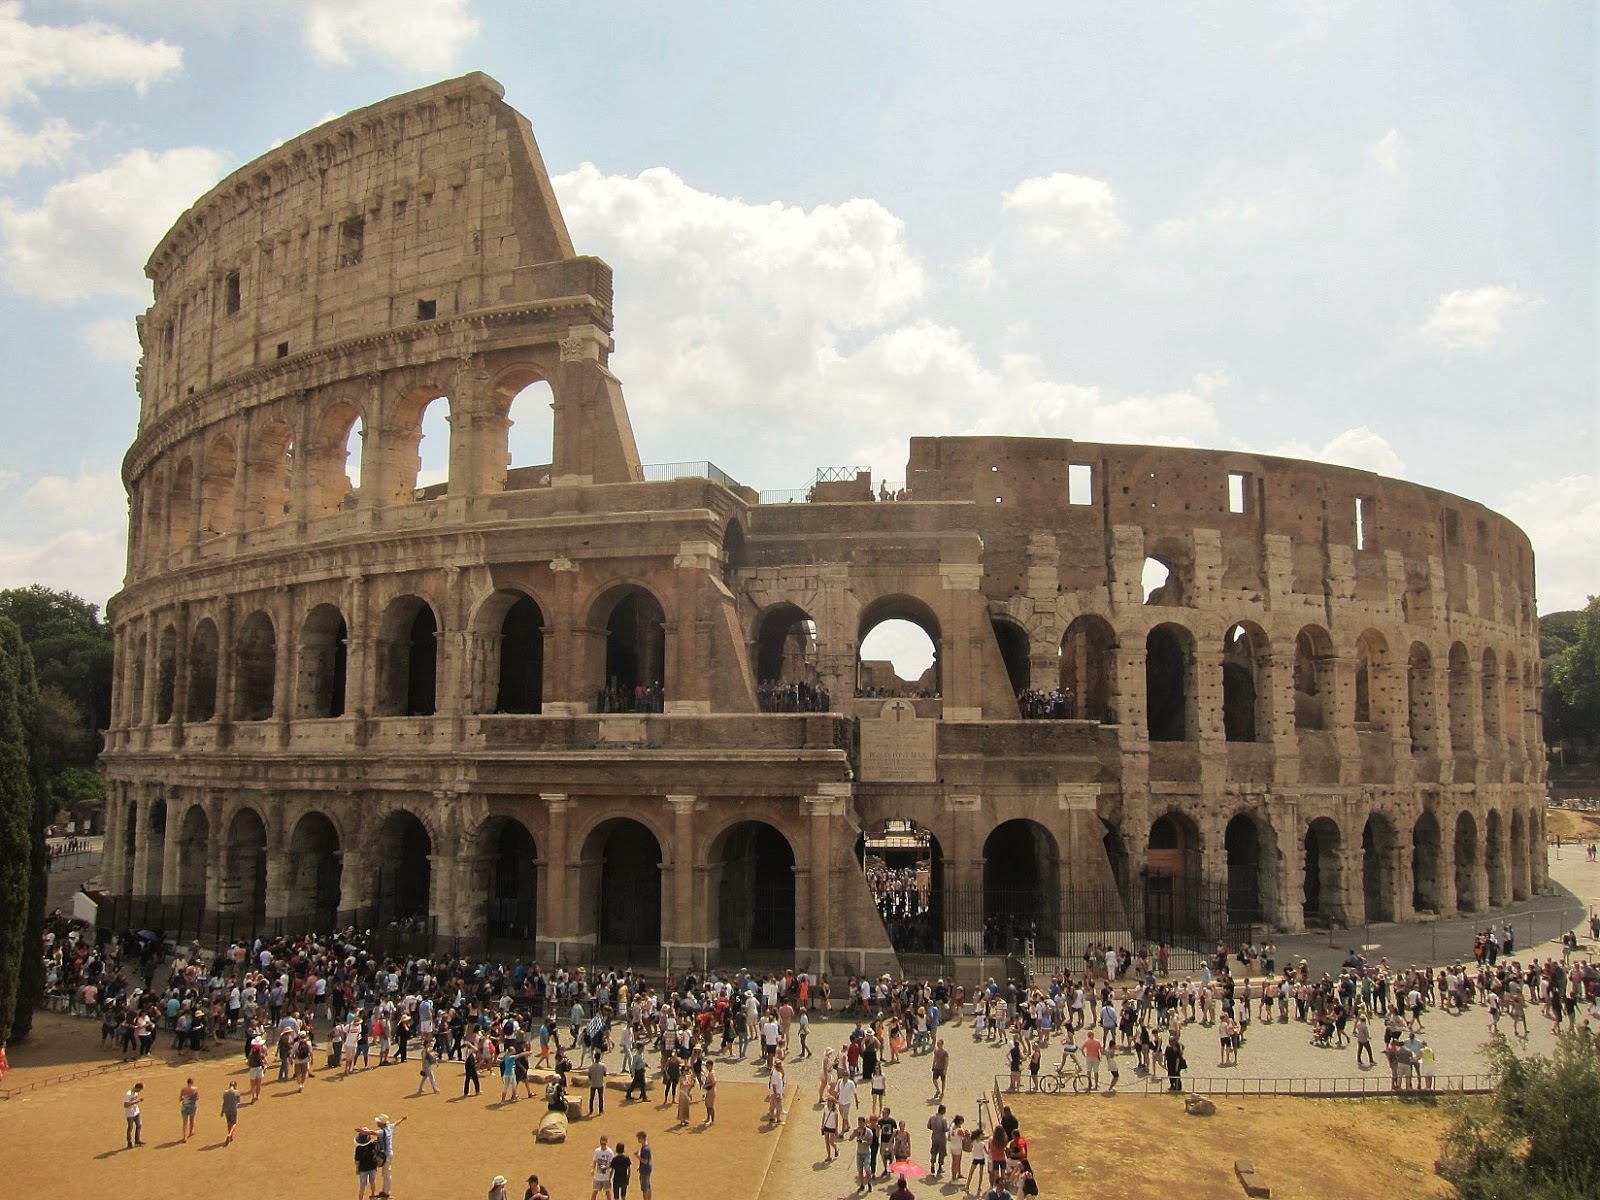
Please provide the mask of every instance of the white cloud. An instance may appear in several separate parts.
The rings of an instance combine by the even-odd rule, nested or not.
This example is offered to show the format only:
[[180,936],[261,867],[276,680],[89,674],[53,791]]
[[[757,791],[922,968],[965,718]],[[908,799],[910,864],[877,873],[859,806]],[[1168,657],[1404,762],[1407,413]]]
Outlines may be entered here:
[[[84,464],[74,476],[48,475],[36,479],[18,494],[7,492],[5,506],[0,509],[0,529],[28,532],[11,539],[0,538],[0,587],[20,586],[36,582],[73,591],[99,604],[120,588],[125,560],[126,497],[116,468],[97,469]],[[13,483],[21,480],[12,472]]]
[[307,44],[322,61],[343,64],[351,61],[353,49],[364,48],[403,67],[419,71],[435,72],[452,69],[460,60],[467,45],[476,38],[482,23],[470,14],[470,0],[316,0],[307,7],[304,32]]
[[1271,454],[1322,462],[1375,472],[1390,477],[1405,477],[1405,464],[1387,440],[1365,425],[1343,431],[1318,448],[1296,440],[1271,449]]
[[983,292],[989,290],[995,281],[996,273],[993,250],[991,249],[967,259],[961,267],[963,273],[976,290]]
[[1440,296],[1415,335],[1425,343],[1446,353],[1482,354],[1493,350],[1508,337],[1515,322],[1542,304],[1542,298],[1524,295],[1517,287],[1490,285],[1451,291]]
[[150,293],[141,268],[150,251],[183,210],[222,176],[228,163],[220,153],[206,148],[188,147],[158,153],[139,148],[122,155],[102,170],[51,186],[36,209],[20,208],[10,201],[0,199],[0,260],[8,285],[23,295],[49,303],[69,303],[96,295],[110,295],[145,301]]
[[144,41],[97,20],[70,26],[35,26],[23,19],[21,3],[9,0],[0,3],[0,104],[33,97],[35,88],[63,83],[78,86],[112,83],[131,84],[141,95],[152,84],[180,69],[182,49],[160,41]]
[[1179,243],[1202,233],[1214,231],[1220,227],[1250,225],[1262,216],[1261,206],[1256,201],[1245,201],[1229,198],[1217,201],[1199,213],[1184,217],[1169,218],[1158,223],[1155,228],[1156,236],[1166,242]]
[[1600,498],[1600,476],[1578,475],[1538,482],[1515,492],[1498,509],[1521,527],[1532,541],[1536,556],[1536,583],[1541,613],[1581,608],[1589,595],[1600,594]]
[[1390,175],[1396,175],[1400,173],[1407,150],[1407,146],[1397,129],[1392,128],[1370,148],[1371,158],[1378,167]]
[[107,599],[120,589],[124,572],[126,545],[124,528],[96,529],[74,528],[41,542],[19,542],[0,539],[0,588],[25,586],[35,583],[71,591],[94,603],[103,605]]
[[11,175],[26,167],[43,165],[59,161],[79,137],[64,120],[57,118],[46,119],[35,132],[29,133],[19,129],[5,114],[0,114],[0,175]]
[[97,472],[84,467],[73,477],[50,475],[39,478],[22,493],[22,503],[51,518],[66,518],[76,521],[92,517],[125,516],[127,500],[119,472],[114,469]]
[[1116,198],[1109,184],[1102,180],[1059,172],[1047,176],[1025,179],[1003,197],[1003,209],[1019,213],[1024,218],[1024,231],[1035,243],[1059,249],[1070,255],[1081,255],[1100,247],[1115,244],[1126,233],[1126,226],[1118,214]]
[[22,477],[19,471],[7,468],[0,468],[0,491],[6,490],[10,488],[20,481]]
[[81,331],[91,354],[99,361],[132,367],[139,361],[141,350],[133,320],[129,317],[112,316],[97,319],[84,325]]

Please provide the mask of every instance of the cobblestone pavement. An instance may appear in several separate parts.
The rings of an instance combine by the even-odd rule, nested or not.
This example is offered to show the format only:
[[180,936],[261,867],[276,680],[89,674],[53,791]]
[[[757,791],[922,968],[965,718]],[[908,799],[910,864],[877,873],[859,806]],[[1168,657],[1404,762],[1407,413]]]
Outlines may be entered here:
[[[843,1145],[836,1161],[825,1161],[817,1100],[822,1047],[844,1043],[853,1023],[834,1019],[814,1022],[810,1039],[812,1056],[790,1064],[787,1124],[759,1195],[774,1200],[856,1196],[852,1148]],[[1218,1067],[1218,1035],[1215,1027],[1188,1026],[1185,1045],[1191,1076],[1272,1077],[1388,1076],[1381,1056],[1377,1068],[1357,1069],[1354,1044],[1338,1050],[1312,1046],[1307,1026],[1291,1019],[1287,1025],[1253,1022],[1236,1066]],[[1581,851],[1567,846],[1560,861],[1551,850],[1551,875],[1566,891],[1566,897],[1543,897],[1512,910],[1520,941],[1531,910],[1567,913],[1573,924],[1558,925],[1554,915],[1543,918],[1550,939],[1518,949],[1518,959],[1560,955],[1559,934],[1574,925],[1585,909],[1600,906],[1600,865],[1583,863]],[[978,1113],[977,1098],[1006,1083],[1001,1042],[974,1042],[970,1020],[943,1031],[952,1059],[945,1101],[949,1115],[963,1114],[970,1126]],[[1486,1065],[1483,1049],[1491,1024],[1483,1009],[1475,1007],[1458,1016],[1426,1012],[1422,1034],[1437,1051],[1439,1075],[1480,1072]],[[886,1069],[888,1107],[912,1128],[915,1162],[927,1163],[926,1121],[935,1108],[928,1056],[902,1054],[900,1063]],[[1401,966],[1432,961],[1433,931],[1392,927],[1376,938],[1378,954]],[[1143,1083],[1130,1056],[1121,1056],[1122,1084],[1116,1095],[1060,1095],[1053,1103],[1083,1105],[1146,1103]],[[1330,948],[1325,936],[1278,940],[1280,962],[1304,956],[1314,970],[1334,969],[1348,951]],[[1472,919],[1436,923],[1442,964],[1470,954]],[[1546,1020],[1532,1013],[1530,1038],[1516,1041],[1528,1051],[1549,1051],[1554,1039]],[[765,1080],[753,1063],[718,1068],[722,1079]],[[930,1183],[915,1186],[918,1195],[957,1194],[950,1184],[937,1189]],[[1600,949],[1583,928],[1582,953],[1593,956]],[[873,1190],[883,1193],[889,1181],[880,1177]],[[1508,1017],[1501,1024],[1509,1035]]]

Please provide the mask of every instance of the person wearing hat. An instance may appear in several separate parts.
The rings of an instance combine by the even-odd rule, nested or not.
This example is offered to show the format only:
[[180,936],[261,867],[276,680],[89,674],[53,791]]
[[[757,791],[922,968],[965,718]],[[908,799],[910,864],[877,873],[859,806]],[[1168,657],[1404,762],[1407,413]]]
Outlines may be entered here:
[[493,1179],[489,1188],[487,1200],[508,1200],[507,1181],[503,1175],[496,1175]]
[[358,1178],[358,1200],[364,1200],[370,1191],[375,1197],[377,1188],[376,1177],[378,1165],[378,1141],[376,1133],[368,1127],[358,1127],[355,1134],[354,1160]]
[[392,1162],[394,1155],[394,1132],[398,1125],[408,1118],[403,1117],[397,1122],[392,1122],[387,1114],[379,1114],[373,1119],[377,1126],[378,1154],[383,1177],[381,1190],[375,1194],[381,1198],[389,1198],[392,1188]]
[[533,1174],[528,1177],[528,1184],[523,1200],[550,1200],[549,1193],[540,1182],[537,1174]]

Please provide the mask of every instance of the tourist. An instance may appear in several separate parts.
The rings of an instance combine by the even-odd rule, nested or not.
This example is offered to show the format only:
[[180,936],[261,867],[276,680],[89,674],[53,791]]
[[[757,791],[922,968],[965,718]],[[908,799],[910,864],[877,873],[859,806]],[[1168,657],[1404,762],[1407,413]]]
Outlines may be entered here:
[[941,1103],[934,1114],[928,1118],[926,1126],[930,1133],[930,1142],[928,1170],[930,1175],[936,1179],[942,1174],[948,1153],[948,1138],[950,1123],[946,1115],[946,1107]]
[[612,1188],[612,1200],[626,1200],[632,1176],[633,1162],[628,1154],[625,1139],[619,1138],[616,1143],[611,1165]]
[[605,1110],[605,1085],[607,1069],[597,1046],[594,1059],[586,1069],[588,1081],[588,1099],[586,1113],[591,1116],[595,1114],[597,1098],[600,1115],[603,1115]]
[[434,1048],[431,1043],[425,1040],[422,1044],[422,1063],[419,1073],[419,1082],[416,1095],[421,1095],[425,1085],[431,1087],[431,1094],[439,1094],[439,1089],[435,1074],[435,1065]]
[[491,1182],[487,1195],[487,1200],[508,1200],[507,1187],[507,1179],[502,1175],[496,1175]]
[[829,1097],[826,1102],[824,1112],[821,1119],[820,1129],[825,1145],[825,1159],[830,1162],[837,1158],[837,1142],[841,1124],[840,1108],[835,1098]]
[[549,1192],[542,1185],[537,1174],[531,1174],[528,1178],[523,1200],[550,1200]]
[[225,1145],[231,1145],[235,1136],[241,1100],[236,1081],[230,1081],[228,1088],[224,1092],[222,1097],[221,1114],[226,1124],[226,1132]]
[[369,1193],[373,1196],[378,1196],[376,1178],[379,1161],[378,1139],[374,1131],[366,1127],[359,1127],[355,1134],[354,1157],[355,1166],[358,1177],[358,1200],[365,1200]]
[[640,1130],[635,1134],[639,1144],[636,1156],[642,1200],[652,1200],[653,1151],[648,1141],[646,1131]]
[[943,1039],[939,1037],[936,1041],[931,1060],[931,1067],[934,1091],[933,1098],[940,1101],[944,1100],[944,1095],[949,1065],[949,1052]]
[[374,1119],[378,1128],[379,1162],[382,1173],[382,1189],[379,1195],[387,1198],[392,1192],[392,1171],[395,1152],[394,1137],[398,1124],[404,1123],[409,1117],[402,1117],[399,1122],[392,1122],[386,1114],[379,1114]]
[[124,1095],[124,1112],[126,1123],[126,1147],[131,1149],[142,1145],[142,1126],[141,1103],[144,1084],[137,1081]]
[[706,1061],[701,1085],[705,1111],[705,1118],[701,1126],[707,1128],[715,1124],[715,1109],[717,1086],[717,1081],[714,1062]]
[[782,1058],[776,1061],[768,1079],[768,1107],[766,1118],[770,1124],[783,1124],[783,1110],[785,1079]]
[[592,1188],[590,1200],[598,1200],[602,1197],[609,1196],[611,1181],[611,1165],[615,1152],[610,1148],[607,1137],[602,1135],[599,1140],[599,1144],[592,1155]]
[[199,1091],[194,1082],[193,1078],[189,1077],[180,1092],[180,1117],[182,1133],[182,1141],[186,1143],[194,1132],[194,1126],[199,1100]]

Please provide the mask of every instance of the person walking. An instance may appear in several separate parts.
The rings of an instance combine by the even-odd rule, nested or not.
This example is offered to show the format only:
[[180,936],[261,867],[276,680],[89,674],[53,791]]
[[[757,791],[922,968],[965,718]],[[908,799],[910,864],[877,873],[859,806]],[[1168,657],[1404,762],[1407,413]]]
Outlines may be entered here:
[[432,1042],[425,1040],[421,1042],[422,1052],[422,1059],[419,1074],[419,1082],[416,1094],[421,1096],[425,1085],[431,1087],[431,1094],[438,1094],[440,1090],[437,1083],[435,1072],[436,1061]]
[[392,1190],[392,1171],[395,1152],[394,1139],[396,1127],[408,1118],[403,1116],[399,1122],[392,1122],[386,1114],[380,1114],[373,1119],[378,1127],[379,1157],[382,1174],[382,1190],[376,1194],[380,1197],[389,1197]]
[[144,1086],[142,1082],[137,1082],[125,1094],[123,1099],[126,1124],[126,1148],[134,1148],[142,1145],[142,1112],[141,1108],[142,1094]]
[[230,1081],[228,1088],[222,1095],[221,1114],[226,1123],[226,1132],[225,1145],[231,1145],[235,1136],[241,1099],[236,1082]]
[[840,1128],[840,1110],[835,1098],[829,1097],[821,1121],[821,1133],[824,1139],[826,1161],[831,1162],[838,1156],[837,1141]]
[[481,1095],[481,1079],[479,1069],[479,1045],[475,1039],[467,1048],[464,1060],[465,1072],[462,1096],[466,1097],[470,1091],[474,1096]]
[[189,1077],[180,1092],[180,1116],[182,1132],[182,1141],[186,1143],[194,1132],[194,1126],[199,1100],[199,1091],[194,1082],[193,1078]]

